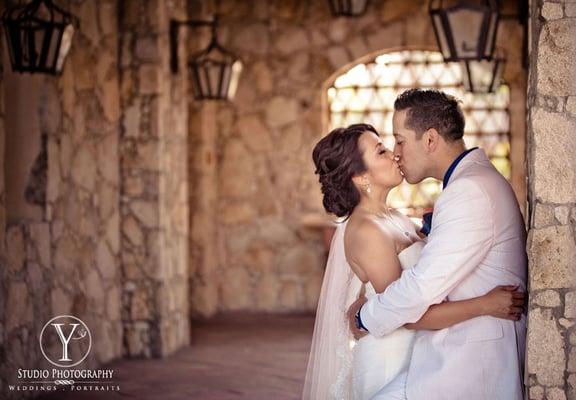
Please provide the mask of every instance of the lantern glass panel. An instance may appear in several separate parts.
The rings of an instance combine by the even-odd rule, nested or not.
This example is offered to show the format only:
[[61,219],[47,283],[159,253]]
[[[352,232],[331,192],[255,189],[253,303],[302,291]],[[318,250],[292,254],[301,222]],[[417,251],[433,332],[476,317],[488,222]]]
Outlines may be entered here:
[[32,68],[37,65],[40,67],[39,60],[41,54],[42,48],[41,46],[43,37],[45,32],[39,27],[32,27],[23,30],[22,44],[23,50],[23,65],[28,68]]
[[44,67],[49,66],[55,66],[58,58],[59,44],[59,39],[63,31],[60,27],[56,27],[53,29],[46,29],[44,33],[44,37],[37,38],[37,43],[42,51],[43,42],[48,44],[47,50],[43,54],[44,58],[39,61],[40,66]]
[[202,97],[202,93],[200,85],[200,71],[201,73],[199,66],[198,66],[194,64],[190,64],[190,68],[192,77],[192,88],[194,96],[196,99],[200,99]]
[[209,97],[210,93],[210,84],[209,86],[210,81],[209,72],[207,67],[204,63],[199,65],[200,72],[199,89],[201,97]]
[[497,60],[497,67],[495,73],[494,86],[492,90],[490,91],[494,91],[498,89],[498,88],[502,83],[502,78],[505,64],[505,60]]
[[452,34],[457,58],[473,58],[477,57],[478,51],[478,45],[481,38],[482,28],[482,24],[484,17],[484,13],[477,10],[463,8],[453,12],[450,12],[447,16]]
[[240,76],[242,71],[242,64],[240,61],[236,61],[232,66],[231,71],[230,84],[229,82],[228,89],[227,98],[232,99],[235,95],[238,87],[239,81]]
[[351,8],[350,13],[353,15],[360,15],[364,13],[366,9],[367,4],[367,0],[351,0]]
[[72,44],[72,40],[75,31],[73,25],[69,23],[64,30],[61,41],[56,61],[56,71],[61,72],[65,60],[70,50]]
[[17,27],[12,24],[6,24],[5,27],[6,36],[10,58],[12,65],[13,70],[18,70],[22,61],[22,53],[23,49],[20,43],[23,43],[22,36],[23,38],[23,32]]
[[486,93],[493,92],[501,85],[501,79],[504,63],[503,59],[497,59],[493,60],[474,60],[466,61],[461,63],[463,70],[464,82],[466,90],[478,93]]
[[230,65],[223,65],[222,68],[222,76],[221,87],[220,85],[218,96],[221,98],[229,98],[228,94],[229,90],[230,81],[232,72],[232,66]]
[[15,56],[14,60],[17,68],[25,70],[34,64],[35,55],[36,49],[34,37],[35,35],[35,31],[29,27],[22,27],[14,25],[10,27],[11,29],[11,47],[14,49],[13,52]]
[[219,91],[220,86],[221,76],[223,65],[219,63],[212,62],[208,62],[204,65],[207,71],[208,82],[207,86],[209,87],[209,97],[217,97],[220,93],[220,89]]
[[334,16],[360,16],[364,14],[366,10],[367,6],[368,0],[329,0],[331,10]]
[[482,55],[487,58],[491,57],[494,51],[495,38],[496,36],[499,18],[498,12],[491,12],[490,17],[489,26],[487,34],[487,39],[483,51]]
[[432,15],[433,22],[435,26],[435,30],[437,34],[440,49],[444,58],[446,59],[450,58],[450,50],[447,37],[446,38],[446,33],[443,27],[442,22],[442,18],[440,14],[437,13]]

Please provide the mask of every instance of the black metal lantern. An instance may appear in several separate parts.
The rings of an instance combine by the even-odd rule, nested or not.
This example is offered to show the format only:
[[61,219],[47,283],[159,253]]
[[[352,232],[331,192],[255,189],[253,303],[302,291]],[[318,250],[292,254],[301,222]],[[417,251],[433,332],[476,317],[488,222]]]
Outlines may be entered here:
[[242,69],[242,63],[235,55],[221,46],[217,40],[217,18],[213,21],[179,21],[171,20],[171,62],[172,70],[175,74],[178,69],[177,46],[179,27],[183,25],[195,27],[200,26],[209,26],[213,29],[210,43],[207,48],[192,57],[188,63],[192,79],[192,85],[194,96],[198,100],[231,100],[235,95],[238,85],[239,79]]
[[446,62],[480,59],[490,59],[493,55],[499,19],[498,4],[496,0],[458,1],[431,0],[429,4],[429,11],[438,45]]
[[358,17],[364,15],[366,11],[369,0],[329,0],[329,5],[333,16],[340,17]]
[[59,74],[62,70],[67,55],[70,49],[75,29],[79,25],[76,17],[58,7],[50,0],[35,0],[24,6],[15,7],[6,11],[2,17],[7,42],[7,46],[13,71],[21,72]]
[[501,86],[503,72],[506,60],[501,56],[497,56],[490,60],[470,60],[462,61],[461,63],[464,85],[467,91],[474,93],[493,93]]

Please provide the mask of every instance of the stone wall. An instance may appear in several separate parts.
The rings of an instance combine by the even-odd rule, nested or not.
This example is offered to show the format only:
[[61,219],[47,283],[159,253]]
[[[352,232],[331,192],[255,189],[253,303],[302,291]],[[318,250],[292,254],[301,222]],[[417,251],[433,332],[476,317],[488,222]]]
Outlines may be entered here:
[[576,311],[576,189],[576,77],[573,66],[576,61],[576,3],[571,1],[551,2],[531,1],[531,39],[530,72],[528,92],[529,125],[527,139],[530,181],[528,189],[530,208],[530,228],[528,241],[530,301],[528,333],[528,354],[527,359],[529,398],[535,400],[550,399],[576,399],[576,332],[574,326]]
[[[2,286],[1,364],[2,393],[10,393],[5,388],[6,382],[15,383],[17,368],[41,368],[49,366],[40,353],[38,335],[44,324],[55,315],[71,314],[81,318],[91,330],[94,339],[92,350],[84,366],[95,367],[122,355],[120,240],[118,140],[120,111],[118,99],[117,39],[118,35],[115,0],[71,1],[69,10],[80,18],[81,24],[74,38],[72,49],[61,76],[31,75],[7,76],[8,62],[5,54],[2,60],[4,71],[2,96],[9,96],[15,102],[18,97],[30,100],[30,96],[39,96],[33,102],[21,104],[38,104],[38,108],[25,108],[3,118],[28,118],[37,121],[38,130],[11,130],[8,135],[19,135],[40,150],[30,166],[25,193],[18,196],[36,205],[41,212],[25,219],[8,209],[5,233],[6,251],[1,270]],[[38,91],[30,93],[4,93],[7,83],[23,83],[31,78],[38,82]],[[3,167],[6,154],[16,149],[2,147]]]
[[[191,16],[200,17],[217,12],[221,17],[220,38],[223,45],[240,56],[245,65],[237,95],[232,103],[214,105],[198,110],[198,123],[190,127],[192,140],[197,140],[200,147],[191,146],[192,170],[191,266],[192,314],[205,316],[220,312],[244,310],[273,312],[310,311],[315,309],[323,272],[324,257],[321,233],[302,225],[303,214],[322,211],[319,188],[311,160],[312,147],[327,131],[327,112],[324,93],[336,76],[359,59],[373,53],[404,49],[437,49],[425,1],[377,0],[371,2],[368,13],[360,18],[332,18],[326,1],[306,1],[302,0],[271,2],[262,0],[238,1],[223,0],[216,9],[212,2],[194,1]],[[505,77],[511,89],[511,114],[513,183],[521,206],[525,203],[525,183],[524,156],[526,72],[521,68],[522,28],[514,19],[502,21],[498,44],[506,49],[508,58]],[[506,2],[504,13],[516,13],[514,2]],[[205,183],[213,179],[218,180],[216,189]]]
[[[170,18],[186,19],[185,1],[154,1],[78,0],[68,2],[65,8],[79,18],[80,23],[62,74],[58,76],[8,73],[9,63],[6,53],[1,58],[0,99],[10,95],[10,114],[5,113],[4,102],[0,103],[0,391],[7,382],[14,383],[17,369],[48,367],[36,343],[42,326],[55,315],[70,314],[83,320],[92,331],[93,343],[91,354],[81,367],[92,368],[123,356],[164,356],[189,343],[188,280],[189,227],[187,162],[188,108],[186,75],[172,75],[169,69],[168,27]],[[10,205],[6,201],[6,182],[10,183]],[[5,129],[8,125],[11,136],[6,140]],[[15,165],[21,175],[14,175]]]
[[168,31],[170,18],[186,19],[186,9],[183,1],[160,1],[132,0],[119,2],[121,9],[121,89],[120,98],[122,113],[120,156],[122,181],[121,210],[123,286],[123,317],[128,354],[132,356],[160,356],[170,353],[189,342],[188,283],[188,226],[187,124],[188,106],[185,74],[172,75],[169,68],[169,50]]

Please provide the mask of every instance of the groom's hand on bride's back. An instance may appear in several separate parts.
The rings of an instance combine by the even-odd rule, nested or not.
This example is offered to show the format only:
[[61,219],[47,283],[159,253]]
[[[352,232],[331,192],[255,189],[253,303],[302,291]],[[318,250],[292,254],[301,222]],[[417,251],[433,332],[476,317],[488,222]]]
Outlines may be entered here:
[[367,299],[363,296],[361,296],[348,308],[347,315],[349,323],[349,329],[357,341],[368,334],[367,330],[361,329],[358,325],[358,319],[357,314],[362,306],[366,303]]
[[525,309],[526,294],[523,292],[518,290],[517,286],[498,286],[493,289],[480,298],[484,310],[483,314],[498,318],[512,320],[516,321],[520,319]]

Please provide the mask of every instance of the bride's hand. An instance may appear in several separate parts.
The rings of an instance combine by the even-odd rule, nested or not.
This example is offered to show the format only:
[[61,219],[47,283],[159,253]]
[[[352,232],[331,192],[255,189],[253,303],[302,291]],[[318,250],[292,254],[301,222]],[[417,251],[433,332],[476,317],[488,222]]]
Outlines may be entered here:
[[498,318],[516,321],[519,320],[524,310],[525,293],[517,291],[518,287],[509,285],[507,286],[498,286],[479,298],[481,305],[483,315],[487,315]]

